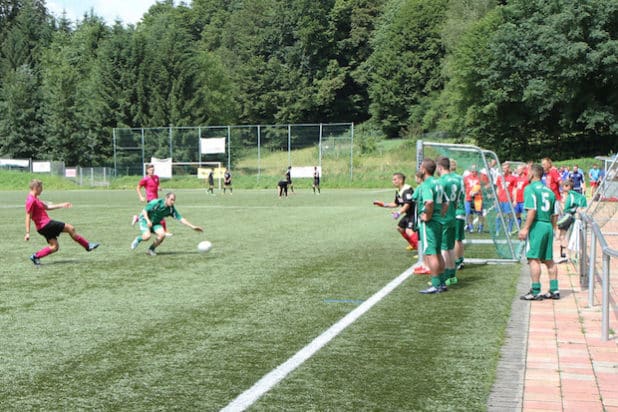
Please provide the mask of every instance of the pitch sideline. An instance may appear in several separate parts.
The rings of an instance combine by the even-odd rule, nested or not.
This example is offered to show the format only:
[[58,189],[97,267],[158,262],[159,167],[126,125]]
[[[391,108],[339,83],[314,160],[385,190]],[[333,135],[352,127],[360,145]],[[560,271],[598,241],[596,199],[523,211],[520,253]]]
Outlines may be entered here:
[[286,361],[265,375],[250,388],[242,393],[221,410],[226,412],[239,411],[244,411],[256,402],[260,397],[266,393],[293,371],[307,360],[377,303],[381,300],[412,275],[413,271],[412,266],[405,271],[360,305],[324,332]]

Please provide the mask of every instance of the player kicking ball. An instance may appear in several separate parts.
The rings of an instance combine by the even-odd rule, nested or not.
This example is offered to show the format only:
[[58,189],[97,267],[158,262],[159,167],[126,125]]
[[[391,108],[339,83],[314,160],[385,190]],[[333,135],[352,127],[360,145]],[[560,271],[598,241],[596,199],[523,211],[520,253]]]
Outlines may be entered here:
[[78,243],[88,252],[97,248],[100,243],[92,243],[88,241],[80,235],[76,233],[75,228],[70,224],[50,219],[46,211],[64,208],[71,208],[73,204],[66,202],[53,205],[48,204],[40,200],[39,197],[43,190],[43,182],[37,179],[33,179],[29,186],[30,191],[25,204],[26,213],[25,228],[26,226],[25,240],[30,241],[30,232],[31,222],[34,221],[38,233],[45,237],[48,243],[48,246],[31,255],[30,259],[37,268],[40,264],[40,259],[58,251],[59,249],[58,236],[62,233],[68,233],[74,241]]
[[166,236],[165,231],[161,223],[165,217],[170,216],[179,221],[183,224],[198,232],[203,232],[203,228],[194,225],[184,218],[181,215],[175,208],[175,203],[176,197],[174,193],[168,192],[164,199],[156,199],[149,202],[147,204],[140,214],[138,221],[141,235],[137,236],[131,244],[131,250],[135,250],[141,242],[149,240],[154,232],[156,238],[148,249],[146,253],[152,256],[156,256],[156,248],[165,240]]

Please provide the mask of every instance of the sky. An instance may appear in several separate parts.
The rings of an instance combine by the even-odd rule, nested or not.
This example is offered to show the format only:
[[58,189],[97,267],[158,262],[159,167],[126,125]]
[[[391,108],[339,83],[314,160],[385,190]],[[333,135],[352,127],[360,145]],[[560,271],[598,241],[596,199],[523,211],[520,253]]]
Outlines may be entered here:
[[108,25],[113,25],[116,18],[120,18],[124,24],[136,24],[148,10],[151,6],[155,4],[157,0],[48,0],[46,3],[48,10],[53,14],[60,17],[65,9],[67,17],[70,21],[81,20],[84,14],[89,13],[92,8],[95,15],[102,17],[106,21]]

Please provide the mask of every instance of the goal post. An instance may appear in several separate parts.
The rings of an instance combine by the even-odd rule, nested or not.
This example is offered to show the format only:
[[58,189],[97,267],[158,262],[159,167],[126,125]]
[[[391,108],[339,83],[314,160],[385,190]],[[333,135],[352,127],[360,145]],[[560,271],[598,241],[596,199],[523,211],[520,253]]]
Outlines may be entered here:
[[[492,151],[483,149],[474,145],[438,143],[418,140],[416,150],[417,169],[425,158],[430,158],[434,160],[442,155],[456,161],[456,173],[465,176],[475,169],[480,181],[478,196],[482,198],[482,203],[477,201],[478,211],[472,205],[472,212],[466,216],[465,260],[469,262],[484,263],[507,263],[518,262],[522,258],[524,243],[517,238],[520,226],[513,207],[509,207],[499,202],[498,193],[500,189],[497,185],[502,185],[502,195],[505,191],[509,205],[513,205],[510,190],[504,190],[505,180],[501,164],[496,154]],[[468,230],[471,223],[472,231]]]

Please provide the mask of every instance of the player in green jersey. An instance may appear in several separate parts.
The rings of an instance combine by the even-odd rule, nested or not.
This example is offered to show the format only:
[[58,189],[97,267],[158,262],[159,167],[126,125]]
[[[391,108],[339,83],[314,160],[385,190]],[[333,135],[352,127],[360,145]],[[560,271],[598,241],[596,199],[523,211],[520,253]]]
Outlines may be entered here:
[[143,241],[147,241],[151,236],[153,232],[156,236],[156,238],[148,249],[147,253],[152,256],[156,255],[155,249],[162,243],[165,238],[165,231],[161,223],[164,218],[170,216],[179,221],[183,224],[198,232],[203,232],[203,228],[192,224],[187,220],[176,210],[175,205],[176,196],[173,192],[168,192],[164,199],[156,199],[149,202],[142,211],[139,218],[139,227],[142,235],[137,236],[131,244],[131,250],[133,250]]
[[419,292],[425,294],[441,293],[447,290],[446,284],[442,282],[439,275],[444,272],[444,260],[441,253],[442,235],[442,217],[446,215],[448,206],[448,202],[445,197],[443,189],[438,179],[433,178],[436,168],[436,163],[431,159],[425,158],[422,163],[420,169],[423,173],[423,182],[416,190],[420,192],[418,206],[419,210],[419,231],[421,232],[423,252],[426,266],[430,269],[432,285],[428,288]]
[[563,194],[565,199],[564,210],[564,214],[562,218],[558,220],[557,224],[560,231],[559,233],[560,245],[560,256],[565,262],[567,257],[566,254],[567,243],[566,245],[567,233],[575,219],[575,215],[578,209],[587,207],[587,200],[585,196],[577,191],[574,187],[574,183],[572,179],[567,179],[562,182]]
[[[554,229],[556,225],[558,210],[556,197],[552,190],[543,184],[541,180],[544,172],[542,166],[533,163],[530,170],[530,184],[524,189],[524,207],[527,212],[526,220],[521,229],[518,236],[520,240],[527,240],[528,244],[526,256],[530,266],[531,288],[527,294],[521,296],[521,300],[541,300],[545,298],[560,299],[557,276],[557,269],[553,260],[553,247]],[[550,281],[550,291],[542,295],[540,279],[542,269],[541,264],[546,265]]]
[[450,168],[452,176],[458,179],[462,188],[461,197],[458,201],[456,211],[455,236],[455,265],[457,270],[464,268],[464,246],[466,221],[465,202],[465,195],[463,177],[456,172],[457,168],[457,163],[455,159],[450,159]]
[[462,181],[456,174],[451,172],[450,158],[445,157],[441,157],[437,159],[437,168],[440,175],[440,183],[448,200],[448,208],[445,216],[441,217],[443,227],[441,248],[442,254],[445,264],[445,270],[440,276],[441,282],[448,286],[457,283],[455,260],[455,250],[457,214],[457,210],[459,202],[463,202],[463,190]]

